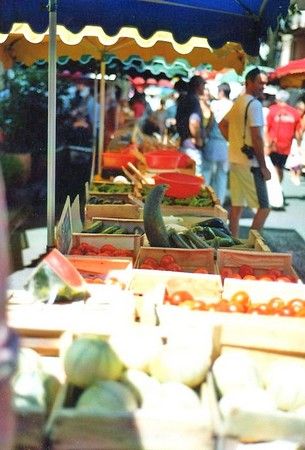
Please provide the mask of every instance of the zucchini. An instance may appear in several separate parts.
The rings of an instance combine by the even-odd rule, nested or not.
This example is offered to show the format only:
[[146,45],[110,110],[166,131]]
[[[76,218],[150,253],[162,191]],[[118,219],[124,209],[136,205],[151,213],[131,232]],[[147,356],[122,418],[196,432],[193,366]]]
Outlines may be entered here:
[[193,242],[197,249],[208,248],[210,248],[210,246],[208,242],[200,237],[191,230],[188,230],[185,234],[188,238],[189,240]]
[[104,225],[102,221],[94,221],[91,225],[82,230],[82,233],[88,233],[92,234],[101,233],[103,229]]
[[218,228],[222,229],[224,232],[230,236],[231,236],[231,233],[228,227],[222,219],[216,217],[214,218],[207,219],[196,224],[197,225],[205,227]]
[[173,229],[171,229],[170,232],[170,236],[172,241],[178,249],[179,248],[186,249],[190,249],[192,248],[185,239],[183,235],[184,234],[178,233]]
[[161,205],[164,194],[168,186],[164,184],[160,184],[153,187],[148,194],[145,201],[143,214],[144,226],[145,231],[148,241],[151,246],[160,247],[170,247],[169,238],[162,215],[161,210]]

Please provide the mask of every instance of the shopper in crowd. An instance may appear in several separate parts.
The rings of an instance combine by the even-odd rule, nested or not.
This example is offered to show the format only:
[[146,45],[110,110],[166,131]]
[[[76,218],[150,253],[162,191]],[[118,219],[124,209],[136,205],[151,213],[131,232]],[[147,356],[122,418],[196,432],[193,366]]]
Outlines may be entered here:
[[288,156],[290,153],[293,139],[296,139],[299,143],[300,139],[299,133],[300,131],[301,119],[300,114],[297,109],[288,104],[289,94],[286,90],[279,90],[276,95],[276,100],[275,104],[271,105],[269,109],[269,113],[267,117],[267,123],[266,136],[269,153],[271,160],[277,171],[281,183],[282,182],[283,176],[283,172]]
[[0,252],[1,258],[0,281],[0,446],[1,450],[12,450],[13,446],[15,425],[15,419],[13,411],[10,378],[16,368],[17,350],[17,336],[7,327],[6,316],[6,284],[9,271],[8,233],[8,228],[4,186],[2,178],[1,167],[0,170],[0,237]]
[[202,150],[204,145],[205,135],[205,129],[203,123],[203,116],[199,99],[203,93],[205,84],[205,80],[200,76],[194,75],[189,82],[187,94],[182,96],[177,105],[176,122],[177,131],[180,138],[180,149],[196,162],[196,175],[202,175]]
[[244,205],[257,210],[250,228],[259,230],[263,227],[270,211],[267,192],[266,181],[270,179],[270,172],[266,166],[264,154],[263,128],[264,124],[262,105],[258,98],[262,97],[264,88],[267,82],[267,75],[258,68],[255,68],[248,72],[245,78],[245,93],[240,95],[219,125],[221,131],[224,137],[229,143],[229,159],[230,167],[229,178],[230,184],[231,206],[229,217],[230,227],[231,232],[235,236],[239,236],[239,222]]
[[219,129],[218,124],[232,107],[233,103],[230,99],[230,93],[231,91],[229,83],[223,83],[218,86],[218,99],[211,102],[210,109],[211,113],[209,122],[207,125],[207,138],[205,146],[203,150],[203,174],[206,184],[211,186],[214,190],[222,206],[225,201],[227,188],[228,170],[229,166],[228,161],[228,144]]

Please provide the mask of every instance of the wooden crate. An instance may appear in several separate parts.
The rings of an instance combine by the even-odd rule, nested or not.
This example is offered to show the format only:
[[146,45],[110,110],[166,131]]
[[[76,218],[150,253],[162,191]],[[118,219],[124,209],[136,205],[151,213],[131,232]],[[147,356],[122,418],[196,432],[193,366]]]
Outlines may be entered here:
[[298,276],[292,266],[292,255],[289,253],[278,253],[250,251],[251,252],[225,249],[219,249],[217,252],[217,262],[216,260],[218,274],[225,267],[230,267],[233,271],[233,273],[238,273],[239,266],[246,265],[251,266],[254,270],[254,275],[259,276],[266,273],[268,269],[274,269],[281,270],[284,275],[291,275],[298,279]]
[[251,248],[252,246],[256,251],[269,252],[271,251],[269,247],[265,242],[263,238],[260,233],[256,230],[250,229],[247,241],[247,242]]
[[172,215],[181,217],[186,218],[191,217],[195,219],[195,221],[199,221],[198,218],[205,217],[203,218],[212,217],[218,217],[226,222],[228,218],[228,211],[218,204],[213,205],[215,206],[207,207],[195,207],[191,206],[171,205],[165,205],[161,206],[161,210],[163,215]]
[[164,255],[170,255],[174,257],[176,263],[182,267],[182,271],[191,273],[195,271],[198,267],[205,267],[210,274],[214,274],[216,270],[215,268],[214,255],[214,249],[177,249],[173,248],[151,247],[146,247],[142,246],[139,251],[135,266],[136,268],[140,268],[141,263],[148,257],[154,258],[159,262]]
[[[281,441],[290,442],[289,448],[298,449],[297,443],[304,442],[305,436],[305,418],[289,413],[276,410],[271,412],[252,410],[250,404],[248,410],[237,408],[225,417],[221,413],[218,403],[221,398],[212,373],[208,373],[208,393],[209,403],[216,440],[216,444],[217,448],[230,449],[236,449],[241,447],[241,442],[246,444],[264,442]],[[239,350],[229,347],[222,347],[219,351],[224,352],[232,351],[251,356],[259,372],[273,361],[279,358],[287,360],[300,360],[292,355],[286,355],[279,351],[275,353],[269,350],[265,351],[255,351],[246,348]],[[277,448],[274,442],[272,448]],[[296,447],[292,446],[294,441]]]
[[129,194],[128,194],[126,199],[126,203],[118,205],[113,204],[109,204],[98,205],[86,203],[85,208],[85,220],[92,220],[93,217],[103,217],[116,218],[137,219],[141,219],[143,216],[143,206],[142,202]]
[[[128,231],[128,235],[133,234],[133,229],[138,228],[141,233],[142,234],[146,233],[145,232],[143,219],[131,219],[119,218],[97,217],[93,217],[92,220],[86,222],[85,225],[86,227],[91,225],[93,221],[102,221],[105,226],[106,227],[114,225],[118,225],[124,227]],[[104,233],[98,233],[100,235]]]
[[196,450],[200,449],[213,450],[212,432],[203,413],[180,413],[176,411],[164,412],[159,410],[155,412],[138,409],[133,413],[127,413],[103,415],[98,413],[90,414],[81,413],[74,409],[73,390],[65,384],[60,394],[56,406],[50,417],[47,428],[48,435],[52,450],[166,450]]
[[72,236],[71,248],[74,246],[78,246],[83,243],[87,243],[95,247],[99,248],[103,245],[110,244],[118,248],[130,250],[133,252],[133,260],[136,261],[137,256],[140,249],[143,244],[143,235],[114,235],[87,233],[73,233]]

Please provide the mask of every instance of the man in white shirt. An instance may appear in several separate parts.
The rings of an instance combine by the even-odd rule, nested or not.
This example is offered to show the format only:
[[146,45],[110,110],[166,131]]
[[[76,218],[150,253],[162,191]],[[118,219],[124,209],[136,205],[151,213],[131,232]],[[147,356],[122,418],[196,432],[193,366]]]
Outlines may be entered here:
[[[229,175],[231,200],[230,221],[230,230],[234,236],[238,236],[239,232],[239,221],[244,205],[256,209],[256,211],[251,228],[259,230],[263,227],[270,211],[266,183],[266,181],[270,179],[271,175],[265,164],[263,135],[264,121],[263,117],[262,104],[258,99],[262,97],[264,88],[267,82],[267,77],[265,73],[256,68],[250,71],[246,76],[245,83],[245,94],[240,95],[231,109],[220,123],[219,127],[223,135],[229,142],[229,153],[230,171]],[[249,150],[247,154],[242,151],[245,147]]]

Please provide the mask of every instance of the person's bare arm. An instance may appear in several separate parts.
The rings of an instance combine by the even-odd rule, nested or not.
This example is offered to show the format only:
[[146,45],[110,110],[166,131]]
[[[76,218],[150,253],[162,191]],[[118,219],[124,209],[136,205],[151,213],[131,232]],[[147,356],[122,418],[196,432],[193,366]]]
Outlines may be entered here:
[[228,121],[225,118],[220,121],[218,125],[221,132],[224,138],[228,141],[229,125]]
[[203,139],[202,139],[200,123],[197,119],[191,118],[190,117],[189,124],[189,128],[194,144],[199,148],[203,147]]
[[250,129],[252,140],[252,144],[254,151],[256,157],[264,179],[266,181],[270,179],[271,178],[271,174],[267,167],[266,167],[264,151],[264,142],[261,133],[260,127],[250,127]]

